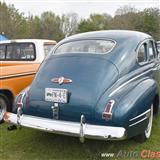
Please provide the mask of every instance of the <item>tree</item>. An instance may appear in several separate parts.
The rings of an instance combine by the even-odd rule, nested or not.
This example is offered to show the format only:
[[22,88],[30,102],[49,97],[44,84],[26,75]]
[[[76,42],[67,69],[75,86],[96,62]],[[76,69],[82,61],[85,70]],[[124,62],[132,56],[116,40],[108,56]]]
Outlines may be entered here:
[[26,38],[43,38],[42,35],[41,21],[39,17],[37,16],[33,17],[35,16],[29,15],[28,19],[27,20],[27,33]]
[[77,31],[78,32],[84,32],[91,31],[100,30],[104,30],[109,28],[109,24],[112,18],[110,15],[106,14],[91,14],[89,18],[87,19],[82,19],[80,23],[79,24]]
[[65,37],[75,34],[77,29],[79,20],[78,15],[79,14],[75,13],[71,12],[72,13],[64,14],[62,16],[61,21],[62,25],[61,23],[61,29],[65,36]]
[[143,21],[143,26],[141,27],[141,31],[148,33],[154,37],[154,38],[158,40],[159,38],[160,40],[160,9],[156,8],[148,8],[150,9],[146,9],[143,11],[139,13],[141,14]]
[[64,34],[62,32],[60,27],[61,25],[61,21],[60,17],[55,15],[54,13],[50,12],[46,12],[42,13],[42,14],[40,18],[41,22],[41,25],[42,33],[41,33],[43,38],[54,39],[58,41],[59,40],[63,38],[64,38]]
[[137,23],[138,24],[140,23],[139,19],[140,21],[140,17],[138,17],[137,13],[138,11],[133,7],[127,6],[123,6],[125,7],[120,7],[120,8],[116,10],[115,15],[110,24],[110,28],[113,29],[123,29],[132,30],[136,30]]
[[144,9],[143,11],[139,11],[132,7],[128,6],[125,6],[118,9],[117,8],[116,14],[112,20],[110,24],[110,29],[121,29],[134,30],[143,32],[147,33],[151,35],[156,39],[160,39],[160,10],[157,8],[152,8]]
[[116,10],[115,15],[125,15],[129,13],[135,13],[139,11],[136,9],[136,8],[129,5],[124,5],[126,6],[121,7]]
[[0,19],[0,33],[3,32],[10,38],[21,38],[26,35],[26,20],[23,15],[22,12],[20,15],[18,10],[13,7],[15,6],[11,5],[7,6],[5,3],[1,3],[0,1],[0,16],[1,14]]
[[120,29],[135,30],[145,32],[151,34],[156,40],[160,39],[160,8],[150,8],[140,11],[133,7],[129,6],[125,6],[118,8],[116,12],[114,17],[112,17],[108,14],[92,14],[86,19],[82,19],[79,21],[78,15],[72,12],[67,14],[62,15],[61,17],[52,12],[45,12],[40,15],[42,16],[36,16],[30,15],[26,18],[23,13],[21,13],[12,5],[6,5],[6,3],[0,2],[0,33],[4,32],[9,39],[26,38],[37,38],[50,39],[54,39],[58,41],[62,39],[67,36],[77,33],[100,30],[116,29]]

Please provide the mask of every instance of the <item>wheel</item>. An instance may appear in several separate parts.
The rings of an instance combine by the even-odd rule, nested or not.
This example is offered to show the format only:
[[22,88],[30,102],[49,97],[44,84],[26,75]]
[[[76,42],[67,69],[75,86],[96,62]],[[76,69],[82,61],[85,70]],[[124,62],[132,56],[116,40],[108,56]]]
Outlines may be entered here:
[[3,117],[4,113],[8,110],[6,109],[9,108],[9,101],[7,97],[5,95],[1,94],[0,95],[0,123],[4,122],[3,121]]
[[146,130],[144,131],[145,132],[135,137],[135,140],[138,142],[142,143],[146,141],[146,140],[150,138],[152,129],[153,117],[153,103],[151,106],[150,116],[149,114],[149,120]]

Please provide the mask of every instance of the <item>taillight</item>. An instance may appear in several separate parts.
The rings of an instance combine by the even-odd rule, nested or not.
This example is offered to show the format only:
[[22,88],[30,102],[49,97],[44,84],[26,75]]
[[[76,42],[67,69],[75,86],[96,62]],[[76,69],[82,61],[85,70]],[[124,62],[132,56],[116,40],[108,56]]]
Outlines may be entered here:
[[[29,86],[22,91],[20,93],[16,98],[15,103],[15,107],[18,108],[22,108],[23,106],[24,100],[24,96],[25,98],[26,96],[26,100],[28,102],[29,99],[27,99],[28,98],[30,97],[28,97],[29,93],[30,86]],[[26,102],[25,101],[25,103],[26,103]]]
[[106,120],[108,120],[112,119],[112,109],[115,102],[114,100],[110,100],[106,105],[106,106],[102,114],[102,118]]
[[17,103],[21,103],[22,99],[22,94],[20,94],[17,98]]

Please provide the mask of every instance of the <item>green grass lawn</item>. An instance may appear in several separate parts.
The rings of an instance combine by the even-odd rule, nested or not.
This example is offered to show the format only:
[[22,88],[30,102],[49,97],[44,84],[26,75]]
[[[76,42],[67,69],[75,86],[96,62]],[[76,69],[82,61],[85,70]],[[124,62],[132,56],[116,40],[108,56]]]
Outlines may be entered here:
[[[66,159],[70,160],[83,159],[93,160],[106,159],[127,159],[122,157],[120,158],[115,157],[113,158],[105,158],[101,157],[101,153],[114,153],[116,154],[120,152],[124,155],[126,151],[127,152],[135,151],[139,154],[143,149],[155,151],[160,151],[160,116],[154,118],[154,123],[152,135],[150,139],[146,142],[142,144],[136,143],[133,139],[122,141],[110,142],[90,140],[86,140],[84,144],[80,143],[78,138],[76,138],[65,136],[57,135],[36,130],[25,128],[20,129],[8,132],[7,129],[7,124],[0,125],[0,160],[57,160],[61,160]],[[133,158],[127,158],[131,160],[137,159],[141,159],[132,157]],[[159,158],[151,158],[156,160]]]

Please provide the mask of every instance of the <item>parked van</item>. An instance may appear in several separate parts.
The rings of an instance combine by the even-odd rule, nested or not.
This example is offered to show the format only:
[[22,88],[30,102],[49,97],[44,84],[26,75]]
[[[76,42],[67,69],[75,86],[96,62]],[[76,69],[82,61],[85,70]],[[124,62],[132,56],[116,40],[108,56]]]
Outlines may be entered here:
[[2,116],[5,111],[11,111],[12,109],[11,107],[14,99],[17,94],[31,83],[33,78],[35,75],[38,68],[40,64],[43,60],[49,53],[55,45],[56,41],[52,40],[30,39],[22,39],[20,40],[8,40],[0,42],[0,121],[2,121]]

